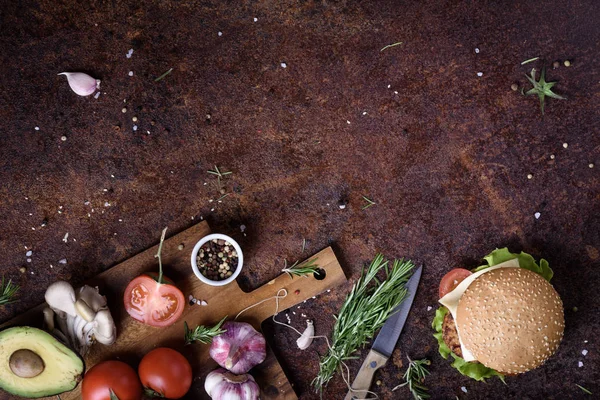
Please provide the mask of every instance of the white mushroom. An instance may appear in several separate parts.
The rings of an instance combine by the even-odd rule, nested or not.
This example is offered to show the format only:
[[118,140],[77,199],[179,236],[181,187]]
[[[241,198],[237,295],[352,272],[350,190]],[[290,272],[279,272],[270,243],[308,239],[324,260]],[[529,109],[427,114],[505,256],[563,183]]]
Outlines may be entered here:
[[71,316],[76,316],[77,314],[74,305],[76,298],[74,289],[69,283],[62,281],[57,281],[49,286],[45,294],[45,299],[47,303],[54,311],[59,310],[64,312]]
[[53,331],[55,327],[54,320],[54,314],[53,310],[49,307],[45,307],[43,311],[45,325],[47,330],[51,333]]
[[114,343],[116,339],[116,327],[114,323],[113,319],[108,309],[99,310],[94,321],[94,336],[97,341],[101,343],[106,345]]
[[[49,331],[55,334],[80,353],[84,355],[92,344],[96,341],[108,345],[113,343],[116,339],[116,327],[107,305],[106,298],[100,294],[98,289],[86,285],[75,292],[70,284],[61,281],[53,284],[49,287],[45,295],[49,308],[44,310],[44,317]],[[58,324],[54,325],[53,314]],[[53,329],[58,325],[58,329]]]

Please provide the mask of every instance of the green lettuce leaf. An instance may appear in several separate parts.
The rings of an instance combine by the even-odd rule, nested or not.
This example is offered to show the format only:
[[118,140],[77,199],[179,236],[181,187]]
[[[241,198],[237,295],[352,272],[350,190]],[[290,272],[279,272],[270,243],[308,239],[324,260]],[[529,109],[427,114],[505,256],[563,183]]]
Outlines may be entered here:
[[539,265],[531,255],[522,251],[520,254],[509,252],[508,248],[503,248],[495,250],[484,258],[488,265],[483,265],[473,270],[475,272],[485,269],[516,258],[518,259],[520,267],[537,273],[543,277],[549,282],[553,276],[553,272],[548,263],[545,259],[541,259]]
[[501,374],[493,369],[484,366],[483,364],[474,362],[467,362],[462,358],[453,353],[443,340],[442,328],[444,316],[450,311],[447,308],[442,306],[437,309],[432,324],[432,326],[436,332],[433,336],[438,340],[438,350],[440,354],[444,359],[448,359],[449,356],[452,356],[454,360],[451,365],[462,374],[478,381],[484,381],[489,378],[496,376],[504,382],[504,375]]

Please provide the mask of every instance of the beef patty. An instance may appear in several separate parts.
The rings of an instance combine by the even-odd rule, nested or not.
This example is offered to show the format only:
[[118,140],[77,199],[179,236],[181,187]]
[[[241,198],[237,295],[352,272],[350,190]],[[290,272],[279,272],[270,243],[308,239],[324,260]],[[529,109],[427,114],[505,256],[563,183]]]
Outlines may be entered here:
[[443,340],[453,353],[462,358],[462,353],[458,334],[454,320],[450,312],[448,312],[444,317],[442,326]]

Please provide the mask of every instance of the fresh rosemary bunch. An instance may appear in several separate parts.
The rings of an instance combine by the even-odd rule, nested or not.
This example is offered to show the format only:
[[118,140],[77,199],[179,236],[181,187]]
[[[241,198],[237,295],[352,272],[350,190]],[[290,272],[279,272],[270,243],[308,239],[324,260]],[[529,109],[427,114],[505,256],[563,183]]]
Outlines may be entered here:
[[193,331],[188,328],[187,322],[184,322],[185,336],[185,346],[195,341],[205,344],[210,343],[214,337],[226,332],[226,330],[220,329],[225,320],[227,317],[226,315],[223,319],[214,326],[210,328],[208,328],[202,325],[197,326]]
[[285,265],[282,271],[287,273],[292,279],[296,276],[304,276],[312,274],[316,274],[319,275],[319,267],[313,262],[317,259],[312,259],[302,264],[298,265],[298,261],[294,262],[288,269],[287,265],[287,261],[284,260]]
[[423,384],[424,379],[429,373],[426,367],[432,363],[427,359],[418,360],[412,361],[409,357],[409,365],[403,377],[405,382],[395,387],[393,391],[399,388],[407,385],[412,394],[414,399],[417,400],[427,399],[431,396],[427,393],[427,389]]
[[[414,265],[411,261],[395,260],[390,271],[388,267],[388,263],[381,254],[378,254],[353,286],[338,315],[333,329],[332,342],[329,351],[320,359],[320,371],[312,383],[316,390],[321,390],[327,384],[344,361],[353,358],[352,354],[360,347],[365,345],[383,325],[394,310],[405,298],[407,294],[406,284],[412,273]],[[385,270],[386,277],[382,282],[376,276],[381,270]]]
[[0,305],[4,305],[16,302],[14,298],[21,287],[12,283],[12,280],[8,280],[6,283],[4,276],[0,282]]

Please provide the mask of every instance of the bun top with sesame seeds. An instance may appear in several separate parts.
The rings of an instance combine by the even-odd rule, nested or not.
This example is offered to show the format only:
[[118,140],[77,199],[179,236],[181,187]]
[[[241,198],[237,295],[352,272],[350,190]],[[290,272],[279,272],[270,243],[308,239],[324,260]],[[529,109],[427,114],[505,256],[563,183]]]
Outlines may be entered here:
[[543,364],[556,350],[563,336],[564,328],[564,314],[562,301],[553,286],[537,273],[521,268],[498,268],[482,275],[470,284],[460,299],[456,314],[456,321],[462,342],[472,353],[476,359],[487,367],[492,368],[503,374],[516,374],[526,372]]

